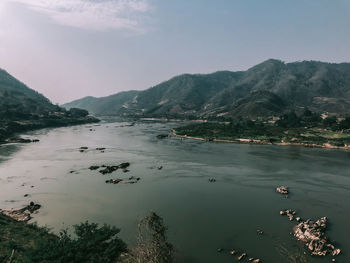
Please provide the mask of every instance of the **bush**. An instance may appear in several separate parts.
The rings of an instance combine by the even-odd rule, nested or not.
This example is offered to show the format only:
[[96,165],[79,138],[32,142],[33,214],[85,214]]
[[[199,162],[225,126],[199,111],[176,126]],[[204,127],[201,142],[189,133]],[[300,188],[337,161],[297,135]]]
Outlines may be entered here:
[[127,251],[127,245],[116,236],[120,231],[119,229],[106,225],[99,227],[98,224],[86,222],[74,226],[74,232],[77,238],[72,238],[66,230],[61,231],[59,237],[40,241],[35,244],[34,248],[29,249],[26,253],[31,262],[54,263],[79,263],[83,262],[100,263],[111,263],[116,261],[122,253]]

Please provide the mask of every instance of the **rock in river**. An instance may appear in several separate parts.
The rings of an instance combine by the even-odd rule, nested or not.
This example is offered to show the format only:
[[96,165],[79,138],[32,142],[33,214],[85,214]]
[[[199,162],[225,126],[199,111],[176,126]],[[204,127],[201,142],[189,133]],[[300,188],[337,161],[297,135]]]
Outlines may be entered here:
[[[299,240],[304,243],[313,256],[325,256],[328,254],[335,256],[339,255],[341,252],[341,250],[336,248],[329,240],[325,233],[327,228],[327,220],[326,216],[321,218],[316,221],[309,219],[305,221],[300,222],[301,218],[297,216],[296,221],[300,223],[293,228],[293,233],[295,237]],[[287,215],[291,222],[297,213],[290,209],[280,211],[280,215]]]
[[159,134],[158,136],[157,134],[157,139],[164,139],[168,137],[168,134]]
[[277,192],[284,195],[288,195],[289,194],[289,190],[288,186],[279,186],[281,187],[277,187],[276,190]]
[[310,219],[300,223],[294,227],[293,232],[295,237],[299,240],[305,243],[307,247],[310,251],[311,255],[318,256],[324,256],[327,254],[331,254],[332,256],[336,256],[340,254],[341,250],[334,247],[329,241],[328,237],[326,237],[325,233],[327,226],[327,217],[323,217],[314,222]]
[[103,165],[104,169],[100,170],[99,172],[103,174],[106,174],[111,173],[119,169],[127,170],[125,169],[130,166],[130,163],[126,162],[124,163],[122,163],[116,166],[109,166]]

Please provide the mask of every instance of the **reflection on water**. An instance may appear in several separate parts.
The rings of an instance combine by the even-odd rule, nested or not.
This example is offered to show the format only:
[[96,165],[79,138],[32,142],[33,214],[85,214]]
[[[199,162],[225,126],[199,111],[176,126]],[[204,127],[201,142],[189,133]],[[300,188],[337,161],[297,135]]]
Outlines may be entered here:
[[[163,216],[169,227],[169,234],[185,262],[195,263],[218,262],[233,262],[232,256],[228,254],[229,249],[244,251],[253,257],[259,257],[265,262],[330,262],[329,258],[321,259],[305,256],[303,246],[290,235],[293,224],[278,214],[281,209],[292,208],[303,218],[327,216],[331,223],[328,234],[345,252],[336,262],[350,262],[350,256],[346,253],[350,248],[350,240],[346,237],[350,230],[350,174],[350,156],[348,152],[332,150],[258,145],[219,144],[173,138],[158,140],[155,135],[169,132],[176,124],[139,123],[131,127],[121,127],[122,123],[104,123],[100,126],[79,126],[32,132],[28,135],[40,139],[39,143],[24,145],[4,145],[0,147],[0,204],[2,208],[20,207],[32,200],[44,206],[34,218],[39,224],[51,226],[55,231],[84,220],[113,224],[122,229],[121,235],[129,244],[135,241],[137,221],[151,209]],[[119,171],[106,175],[87,169],[92,165],[115,165],[124,162],[131,162],[130,173]],[[105,184],[105,180],[112,178],[126,179],[132,176],[141,177],[140,183],[132,185],[115,185]],[[289,185],[292,192],[288,200],[275,193],[274,188],[280,185]],[[256,234],[256,229],[263,229],[265,233],[262,237]],[[82,145],[90,148],[84,152],[78,151]],[[216,178],[216,183],[209,183],[208,178]],[[103,153],[96,147],[106,147]],[[225,250],[221,253],[216,252],[219,247]],[[160,165],[164,166],[162,170],[155,169]]]

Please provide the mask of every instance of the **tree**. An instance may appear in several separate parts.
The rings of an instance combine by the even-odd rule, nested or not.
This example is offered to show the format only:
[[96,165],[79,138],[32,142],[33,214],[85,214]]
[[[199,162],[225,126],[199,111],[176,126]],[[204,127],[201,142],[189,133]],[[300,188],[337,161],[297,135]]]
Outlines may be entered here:
[[288,113],[281,116],[280,120],[279,120],[276,122],[277,126],[284,127],[284,128],[299,127],[300,125],[300,120],[294,111],[292,111]]
[[143,263],[171,263],[175,262],[174,252],[173,245],[167,241],[167,235],[166,237],[167,228],[164,224],[163,219],[158,215],[154,212],[150,212],[147,216],[140,221],[138,226],[139,230],[138,237],[138,243],[136,247],[133,252],[134,256],[132,262]]
[[72,238],[66,230],[61,231],[59,237],[54,236],[48,240],[42,240],[35,245],[34,248],[30,249],[27,253],[28,258],[30,258],[31,262],[52,263],[79,263],[83,262],[100,263],[112,263],[116,262],[122,253],[127,251],[127,245],[120,239],[116,235],[121,231],[114,227],[107,225],[100,227],[94,223],[87,222],[74,226],[74,232],[77,238]]

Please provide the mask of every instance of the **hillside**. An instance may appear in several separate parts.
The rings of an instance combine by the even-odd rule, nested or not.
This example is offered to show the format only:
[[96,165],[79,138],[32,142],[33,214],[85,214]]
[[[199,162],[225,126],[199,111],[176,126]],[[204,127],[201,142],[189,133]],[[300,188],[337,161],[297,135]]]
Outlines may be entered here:
[[62,126],[99,121],[96,119],[89,116],[87,111],[74,108],[68,111],[65,109],[51,103],[46,97],[31,89],[5,71],[0,68],[0,117],[1,121],[0,126],[0,143],[12,136],[16,133],[38,128]]
[[27,118],[32,115],[36,115],[45,113],[59,109],[58,107],[50,103],[50,101],[42,95],[33,90],[29,88],[24,84],[13,77],[5,71],[0,69],[0,118],[5,120],[11,119],[11,120]]
[[243,72],[237,72],[223,71],[210,74],[186,74],[175,77],[158,85],[143,91],[135,91],[128,97],[123,93],[101,98],[84,98],[62,106],[67,107],[75,107],[80,106],[98,115],[117,115],[147,117],[209,118],[223,117],[232,118],[240,116],[247,117],[254,117],[280,115],[288,111],[307,107],[316,112],[327,112],[331,114],[344,115],[350,113],[350,63],[344,63],[338,64],[310,61],[287,63],[277,60],[270,59]]
[[85,109],[94,114],[100,114],[101,112],[105,115],[112,115],[116,112],[127,106],[124,104],[130,101],[139,93],[136,91],[128,91],[126,92],[122,92],[112,95],[105,97],[102,99],[89,96],[63,105],[66,109],[74,108],[78,108]]

